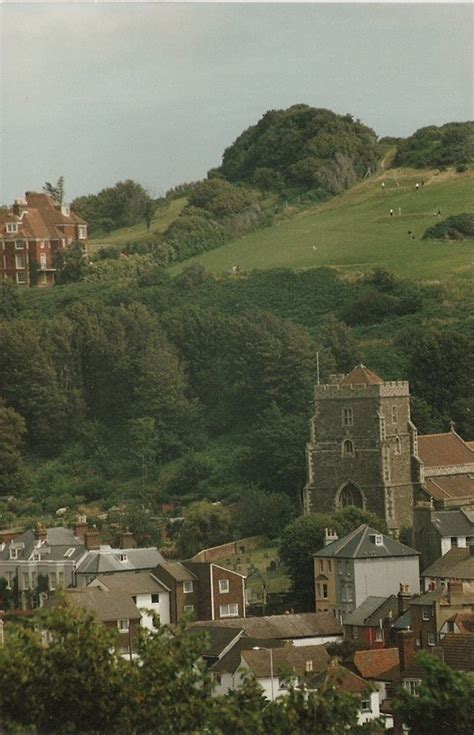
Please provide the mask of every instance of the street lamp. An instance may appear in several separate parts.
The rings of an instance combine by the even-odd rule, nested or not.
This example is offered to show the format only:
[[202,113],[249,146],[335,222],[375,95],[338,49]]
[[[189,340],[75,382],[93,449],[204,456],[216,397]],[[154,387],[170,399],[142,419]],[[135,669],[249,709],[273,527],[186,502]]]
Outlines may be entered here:
[[270,667],[271,689],[271,701],[274,702],[274,680],[273,657],[273,650],[270,648],[255,646],[251,649],[257,651],[263,650],[269,652],[270,656]]

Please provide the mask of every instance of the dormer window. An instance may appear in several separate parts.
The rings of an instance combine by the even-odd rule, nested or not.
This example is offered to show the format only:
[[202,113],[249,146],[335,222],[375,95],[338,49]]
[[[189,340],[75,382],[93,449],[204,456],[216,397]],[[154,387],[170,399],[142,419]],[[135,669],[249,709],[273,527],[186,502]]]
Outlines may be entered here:
[[12,547],[11,549],[10,547],[10,559],[17,559],[18,557],[18,550],[16,547]]
[[127,562],[128,559],[127,554],[119,554],[119,556],[118,557],[120,562]]
[[15,223],[6,223],[6,232],[9,233],[17,233],[18,231],[18,223],[14,222]]
[[74,553],[75,549],[74,547],[70,547],[72,548],[68,548],[64,554],[64,557],[70,558]]
[[354,446],[353,442],[350,440],[345,440],[343,443],[343,454],[346,455],[353,456],[355,455]]
[[87,237],[87,226],[85,225],[78,225],[78,239],[86,239]]
[[383,536],[381,535],[375,535],[375,545],[379,545],[377,546],[383,545]]
[[33,560],[36,561],[41,561],[41,554],[39,552],[35,552],[33,555]]

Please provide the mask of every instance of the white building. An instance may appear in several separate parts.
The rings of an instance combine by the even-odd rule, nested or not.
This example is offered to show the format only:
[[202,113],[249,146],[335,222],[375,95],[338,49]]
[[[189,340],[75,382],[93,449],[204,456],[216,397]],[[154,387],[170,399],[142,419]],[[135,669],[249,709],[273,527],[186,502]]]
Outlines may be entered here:
[[170,590],[161,582],[156,579],[152,573],[147,572],[137,573],[132,571],[96,577],[87,587],[98,587],[107,591],[117,593],[130,598],[134,603],[141,614],[140,626],[152,631],[156,629],[153,623],[154,616],[159,619],[160,624],[170,624]]

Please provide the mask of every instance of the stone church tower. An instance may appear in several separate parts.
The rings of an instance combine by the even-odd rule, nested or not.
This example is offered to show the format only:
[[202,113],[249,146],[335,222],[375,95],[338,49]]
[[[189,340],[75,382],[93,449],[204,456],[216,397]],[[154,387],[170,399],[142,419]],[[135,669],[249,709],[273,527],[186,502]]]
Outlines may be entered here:
[[396,531],[403,527],[411,527],[413,523],[413,502],[417,473],[417,430],[410,420],[409,387],[406,381],[386,382],[362,365],[358,365],[346,376],[335,376],[333,383],[315,386],[315,414],[312,421],[311,440],[307,447],[308,480],[304,492],[305,512],[330,513],[347,505],[352,505],[366,509],[385,519],[390,530]]

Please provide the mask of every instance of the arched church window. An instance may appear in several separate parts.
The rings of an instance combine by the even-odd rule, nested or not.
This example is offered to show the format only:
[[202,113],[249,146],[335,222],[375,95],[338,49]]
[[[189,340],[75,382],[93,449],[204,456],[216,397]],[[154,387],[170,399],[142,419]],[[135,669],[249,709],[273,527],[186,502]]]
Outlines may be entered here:
[[343,443],[343,454],[346,455],[354,456],[355,453],[354,449],[354,445],[352,441],[348,439],[345,439]]
[[340,507],[353,506],[363,508],[363,499],[362,494],[360,491],[353,483],[349,482],[342,488],[339,497],[339,503]]

